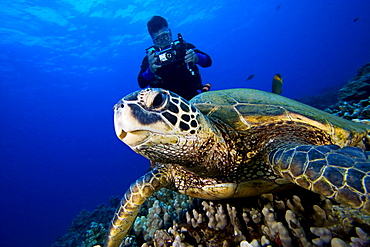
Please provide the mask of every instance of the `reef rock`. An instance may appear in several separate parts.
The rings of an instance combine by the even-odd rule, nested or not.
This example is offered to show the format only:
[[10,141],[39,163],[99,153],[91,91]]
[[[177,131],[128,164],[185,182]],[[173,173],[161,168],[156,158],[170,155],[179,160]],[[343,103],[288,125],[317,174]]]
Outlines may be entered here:
[[354,78],[349,81],[343,88],[339,90],[339,94],[338,97],[340,101],[359,101],[367,98],[370,97],[370,63],[367,63],[357,71],[357,73]]
[[119,204],[120,200],[118,197],[110,197],[110,206],[106,206],[104,203],[98,206],[92,211],[82,210],[73,221],[71,225],[68,229],[66,234],[58,238],[58,240],[50,247],[91,247],[104,242],[106,233],[111,219],[113,216],[115,211]]

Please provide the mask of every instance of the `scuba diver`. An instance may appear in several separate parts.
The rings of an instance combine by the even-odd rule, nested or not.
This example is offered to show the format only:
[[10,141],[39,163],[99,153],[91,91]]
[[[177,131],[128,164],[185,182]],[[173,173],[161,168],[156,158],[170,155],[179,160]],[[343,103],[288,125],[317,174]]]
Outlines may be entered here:
[[160,16],[154,16],[147,22],[148,31],[153,41],[154,45],[147,49],[147,53],[142,62],[141,69],[138,76],[138,83],[141,88],[149,87],[162,88],[171,91],[179,95],[188,100],[195,96],[201,92],[209,91],[211,86],[209,83],[202,86],[202,81],[198,65],[202,67],[209,67],[213,64],[209,55],[195,48],[193,44],[188,43],[183,40],[181,34],[178,34],[178,40],[172,41],[172,33],[168,26],[167,20]]

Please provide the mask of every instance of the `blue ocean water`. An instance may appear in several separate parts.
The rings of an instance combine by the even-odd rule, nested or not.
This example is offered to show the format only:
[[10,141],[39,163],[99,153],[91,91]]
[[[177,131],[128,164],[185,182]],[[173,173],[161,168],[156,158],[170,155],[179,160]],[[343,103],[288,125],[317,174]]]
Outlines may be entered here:
[[[62,236],[74,217],[83,209],[92,209],[102,203],[108,203],[111,196],[122,195],[131,183],[148,169],[149,162],[133,152],[114,136],[112,107],[120,98],[138,88],[136,79],[146,48],[152,45],[146,30],[146,22],[154,15],[161,15],[167,18],[174,34],[181,32],[185,40],[194,44],[213,58],[213,67],[201,70],[204,83],[212,83],[213,90],[229,88],[247,87],[270,91],[273,74],[282,73],[284,81],[283,96],[295,98],[311,95],[349,80],[362,65],[370,61],[370,19],[369,14],[370,2],[366,0],[308,1],[239,0],[233,1],[125,0],[59,0],[55,1],[17,0],[1,0],[0,5],[0,110],[1,114],[0,163],[0,247],[50,246],[58,236]],[[244,81],[250,74],[256,74],[252,80]]]

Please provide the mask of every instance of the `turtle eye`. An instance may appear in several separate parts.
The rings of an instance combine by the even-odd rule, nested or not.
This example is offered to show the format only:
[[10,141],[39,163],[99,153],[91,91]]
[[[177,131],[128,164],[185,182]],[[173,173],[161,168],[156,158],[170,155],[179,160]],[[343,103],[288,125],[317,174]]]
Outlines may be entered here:
[[166,101],[166,94],[164,93],[160,93],[156,95],[153,100],[152,105],[153,108],[158,108],[162,106]]

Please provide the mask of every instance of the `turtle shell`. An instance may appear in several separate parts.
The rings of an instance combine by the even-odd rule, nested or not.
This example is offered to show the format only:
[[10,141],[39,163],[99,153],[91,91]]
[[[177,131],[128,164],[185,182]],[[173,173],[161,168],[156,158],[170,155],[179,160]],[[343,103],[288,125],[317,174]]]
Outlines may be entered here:
[[285,124],[303,123],[309,126],[315,127],[320,129],[332,137],[333,142],[341,146],[351,145],[352,142],[357,143],[369,130],[369,126],[353,122],[336,116],[317,109],[291,99],[275,94],[253,89],[227,89],[229,90],[212,91],[201,94],[193,98],[190,102],[200,110],[206,116],[219,119],[237,131],[246,131],[255,126],[278,123]]

